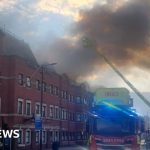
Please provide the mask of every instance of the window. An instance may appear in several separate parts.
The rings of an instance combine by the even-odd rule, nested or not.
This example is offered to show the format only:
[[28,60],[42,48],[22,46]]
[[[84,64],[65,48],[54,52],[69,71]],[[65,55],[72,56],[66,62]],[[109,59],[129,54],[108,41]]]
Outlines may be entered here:
[[28,101],[27,99],[26,104],[26,115],[31,115],[31,101]]
[[70,121],[73,121],[73,113],[71,111],[69,117],[70,115]]
[[31,131],[30,130],[26,130],[26,144],[30,144],[31,142]]
[[65,111],[66,110],[62,109],[62,119],[64,119],[64,115]]
[[62,132],[62,141],[66,140],[65,139],[65,132]]
[[26,85],[27,87],[31,87],[31,81],[30,77],[26,77]]
[[74,96],[72,94],[71,99],[72,104],[74,101]]
[[46,117],[46,105],[43,105],[42,108],[42,117]]
[[49,88],[49,93],[52,94],[53,94],[53,85],[50,85]]
[[46,92],[46,83],[44,81],[42,87],[44,92]]
[[68,140],[71,141],[71,132],[68,132]]
[[82,136],[81,132],[77,132],[77,140],[81,140],[81,134]]
[[68,120],[68,111],[66,109],[66,120]]
[[56,95],[57,93],[57,87],[55,85],[53,88],[53,94]]
[[60,88],[56,87],[56,95],[59,96],[59,89]]
[[65,111],[66,110],[62,109],[62,118],[64,121],[65,117]]
[[58,87],[54,86],[53,87],[53,94],[57,96],[59,95],[59,91]]
[[73,113],[73,121],[75,121],[75,113]]
[[59,107],[57,106],[55,106],[55,118],[58,119],[59,119]]
[[84,98],[82,96],[81,100],[81,104],[84,104]]
[[68,101],[71,102],[71,96],[72,95],[68,94]]
[[84,120],[86,123],[88,116],[87,118],[87,114],[84,114]]
[[42,143],[45,144],[46,142],[46,131],[43,131],[42,134]]
[[19,130],[19,133],[18,144],[22,144],[23,142],[23,131],[21,130]]
[[67,99],[67,93],[68,92],[64,91],[64,99]]
[[36,103],[35,110],[35,114],[39,115],[40,113],[40,104],[38,103]]
[[77,113],[76,116],[76,121],[81,121],[81,114]]
[[65,133],[65,139],[67,142],[68,137],[67,139],[68,135],[67,130]]
[[24,81],[23,83],[23,74],[18,74],[18,83],[21,85],[23,85]]
[[68,120],[71,120],[71,112],[68,112]]
[[64,118],[66,121],[67,117],[67,112],[68,111],[64,110]]
[[81,97],[77,96],[79,97],[76,97],[76,102],[77,104],[81,104]]
[[19,98],[18,101],[18,114],[23,114],[23,99]]
[[87,104],[86,99],[87,98],[83,98],[83,103],[86,104]]
[[57,131],[55,131],[55,141],[59,141],[59,132]]
[[64,91],[61,91],[61,97],[64,98]]
[[40,90],[40,85],[41,87],[40,82],[39,80],[38,80],[36,80],[36,89],[39,90]]
[[63,99],[67,99],[67,92],[62,90],[61,92],[61,96]]
[[35,137],[36,143],[40,143],[40,131],[38,131],[40,130],[36,131],[35,135],[36,133]]
[[54,106],[50,105],[49,115],[51,119],[52,118],[54,117]]

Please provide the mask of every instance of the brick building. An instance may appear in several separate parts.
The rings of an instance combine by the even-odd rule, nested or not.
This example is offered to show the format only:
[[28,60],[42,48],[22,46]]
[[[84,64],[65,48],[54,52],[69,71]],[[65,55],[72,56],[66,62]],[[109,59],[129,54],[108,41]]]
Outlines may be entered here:
[[43,121],[43,131],[42,138],[43,148],[50,148],[52,141],[59,140],[62,145],[82,144],[86,142],[88,137],[86,130],[86,120],[89,118],[87,113],[92,104],[93,98],[93,94],[87,91],[83,86],[74,84],[66,75],[60,75],[53,71],[49,70],[45,68],[44,73],[43,86],[41,86],[41,70],[32,52],[27,44],[17,39],[8,33],[7,33],[0,29],[0,120],[0,126],[2,130],[4,124],[10,129],[20,129],[20,138],[16,140],[12,139],[12,148],[17,150],[24,149],[39,149],[40,141],[40,131],[35,129],[34,118],[40,115],[41,99],[41,87],[43,87],[42,119]]

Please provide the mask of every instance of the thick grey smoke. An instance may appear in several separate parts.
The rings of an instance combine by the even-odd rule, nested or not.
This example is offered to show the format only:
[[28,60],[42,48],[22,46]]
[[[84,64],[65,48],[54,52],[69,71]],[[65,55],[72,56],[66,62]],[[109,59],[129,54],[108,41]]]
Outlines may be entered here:
[[[75,43],[72,39],[59,39],[54,42],[50,47],[48,51],[50,56],[50,61],[56,61],[61,64],[57,66],[60,71],[67,72],[71,76],[76,77],[89,75],[93,73],[99,69],[100,71],[100,66],[103,67],[105,63],[99,55],[99,49],[115,64],[118,66],[132,67],[135,66],[141,67],[145,69],[148,69],[150,65],[150,47],[149,43],[150,33],[150,3],[147,1],[142,1],[134,0],[136,1],[127,2],[120,7],[115,9],[109,5],[95,6],[89,10],[83,10],[80,12],[81,20],[74,24],[71,36],[78,39]],[[95,47],[84,47],[82,42],[84,37],[88,38],[94,43]],[[48,57],[44,54],[44,58]],[[88,43],[90,45],[92,44]]]

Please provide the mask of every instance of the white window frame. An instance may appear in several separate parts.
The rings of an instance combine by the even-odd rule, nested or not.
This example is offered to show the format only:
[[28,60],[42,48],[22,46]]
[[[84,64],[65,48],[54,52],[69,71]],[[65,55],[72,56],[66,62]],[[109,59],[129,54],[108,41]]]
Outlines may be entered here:
[[[17,112],[19,115],[23,115],[24,109],[24,100],[22,98],[18,98],[17,105]],[[19,102],[22,102],[22,112],[20,114],[19,111]]]
[[49,86],[49,92],[51,96],[53,93],[53,85],[51,83]]
[[36,89],[39,90],[41,89],[41,85],[40,80],[37,79],[36,82]]
[[76,97],[76,102],[77,104],[81,104],[81,97],[79,96]]
[[19,73],[18,76],[18,83],[19,85],[23,85],[24,83],[24,75],[21,73]]
[[[32,105],[31,107],[31,101],[30,100],[26,100],[26,115],[31,116],[31,109]],[[27,103],[30,104],[30,113],[28,115],[27,112]]]
[[55,106],[51,105],[49,107],[49,116],[50,118],[54,118],[54,107]]
[[67,97],[67,91],[64,91],[64,98],[66,101]]
[[64,120],[67,120],[67,112],[65,108],[64,111]]
[[68,94],[68,101],[71,102],[71,96],[72,95]]
[[[31,143],[31,129],[26,129],[25,136],[25,141],[26,145],[30,145]],[[27,143],[27,132],[29,132],[29,137],[30,135],[29,142],[30,143]]]
[[31,77],[30,76],[26,76],[26,85],[27,87],[31,87]]
[[57,95],[57,87],[55,86],[53,86],[53,94],[56,95]]
[[38,132],[38,142],[37,140],[37,136],[35,135],[35,140],[36,144],[39,144],[40,142],[40,130],[35,130],[35,134],[37,134]]
[[76,114],[76,121],[80,122],[81,120],[81,115],[78,111]]
[[[35,114],[37,115],[38,115],[42,114],[40,112],[40,104],[41,103],[37,102],[35,104]],[[39,113],[37,114],[36,109],[37,104],[39,107]]]
[[[23,130],[22,129],[19,129],[19,137],[17,142],[19,146],[20,144],[23,144],[23,141],[25,141],[23,140]],[[21,136],[21,142],[19,143],[19,140]],[[20,132],[20,131],[22,131]],[[20,134],[21,133],[21,134]]]
[[[42,144],[46,144],[47,142],[47,134],[46,130],[42,130]],[[44,135],[44,131],[45,133],[45,139],[43,139]]]
[[71,95],[71,102],[74,103],[74,97],[75,96]]
[[62,89],[61,94],[61,98],[63,98],[64,92]]
[[[60,118],[59,113],[59,106],[55,106],[54,111],[54,113],[55,119],[59,119]],[[57,117],[56,118],[56,116],[57,116]]]
[[61,116],[62,120],[65,120],[65,109],[63,107],[61,110]]
[[[42,106],[42,117],[47,117],[47,106],[48,105],[44,104]],[[43,116],[43,112],[45,106],[45,116]]]

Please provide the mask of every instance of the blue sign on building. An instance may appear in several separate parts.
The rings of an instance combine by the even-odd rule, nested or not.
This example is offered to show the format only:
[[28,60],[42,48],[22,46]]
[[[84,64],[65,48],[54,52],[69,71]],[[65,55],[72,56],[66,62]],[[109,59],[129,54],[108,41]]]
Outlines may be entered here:
[[35,117],[35,129],[40,130],[42,129],[42,121],[41,117]]

